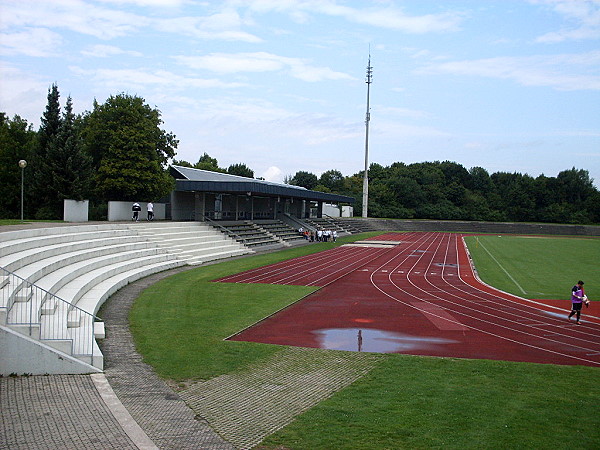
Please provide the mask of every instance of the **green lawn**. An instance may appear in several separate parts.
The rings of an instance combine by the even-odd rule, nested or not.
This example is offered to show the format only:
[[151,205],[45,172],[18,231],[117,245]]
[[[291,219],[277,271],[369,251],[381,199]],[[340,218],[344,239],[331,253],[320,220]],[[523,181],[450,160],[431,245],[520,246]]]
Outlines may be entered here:
[[[294,422],[263,441],[264,448],[319,449],[473,448],[600,448],[600,416],[598,406],[600,395],[600,373],[598,368],[395,355],[383,355],[369,374],[298,417]],[[206,379],[240,370],[280,351],[281,347],[263,344],[223,341],[226,337],[311,292],[307,287],[210,283],[213,279],[334,246],[334,244],[318,244],[201,267],[164,280],[147,289],[137,300],[130,314],[132,330],[139,350],[162,377],[177,381]],[[473,256],[484,280],[509,279],[499,267],[489,262],[485,269],[481,253],[485,247],[516,281],[546,298],[561,297],[580,276],[586,281],[590,298],[599,281],[596,272],[599,240],[563,239],[530,239],[490,236],[475,242],[468,238]],[[567,260],[573,252],[584,261],[567,274],[563,264],[550,263]],[[543,289],[531,286],[539,278]]]
[[9,225],[19,225],[33,223],[51,223],[64,222],[61,220],[25,220],[21,221],[20,219],[0,219],[0,226]]
[[483,281],[502,290],[524,297],[534,299],[570,299],[571,287],[580,279],[585,282],[586,293],[591,300],[600,298],[600,272],[597,267],[600,262],[600,239],[514,236],[485,235],[487,236],[470,236],[465,238],[479,274]]

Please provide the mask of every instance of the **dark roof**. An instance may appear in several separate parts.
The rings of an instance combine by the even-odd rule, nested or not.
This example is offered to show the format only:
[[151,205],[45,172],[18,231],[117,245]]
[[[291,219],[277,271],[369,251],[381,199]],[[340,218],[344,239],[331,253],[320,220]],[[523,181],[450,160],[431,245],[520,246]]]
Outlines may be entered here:
[[176,180],[176,191],[217,192],[221,193],[262,195],[271,196],[277,196],[338,203],[354,203],[356,199],[352,197],[309,190],[303,187],[277,183],[245,177],[173,165],[170,168],[170,173]]

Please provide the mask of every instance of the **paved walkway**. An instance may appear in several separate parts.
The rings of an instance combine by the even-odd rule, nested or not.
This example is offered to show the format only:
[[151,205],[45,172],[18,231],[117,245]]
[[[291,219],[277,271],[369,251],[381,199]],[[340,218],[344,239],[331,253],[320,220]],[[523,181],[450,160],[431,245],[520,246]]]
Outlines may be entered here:
[[372,353],[340,352],[309,348],[283,347],[281,351],[269,358],[258,362],[245,371],[222,375],[207,381],[195,383],[178,393],[196,412],[206,418],[215,429],[238,449],[249,449],[259,444],[264,438],[292,422],[294,418],[353,382],[368,372],[381,357]]
[[145,288],[164,278],[192,267],[183,267],[149,276],[133,283],[116,292],[98,313],[104,319],[107,337],[101,344],[105,359],[105,375],[114,391],[132,417],[147,434],[150,439],[161,449],[233,449],[234,447],[217,435],[202,417],[196,417],[193,412],[178,395],[173,392],[154,372],[152,368],[143,362],[141,356],[136,352],[128,324],[128,314],[133,302]]
[[125,432],[100,395],[90,375],[52,375],[53,376],[11,377],[0,378],[0,448],[13,450],[48,449],[98,449],[103,448],[134,449],[138,448]]

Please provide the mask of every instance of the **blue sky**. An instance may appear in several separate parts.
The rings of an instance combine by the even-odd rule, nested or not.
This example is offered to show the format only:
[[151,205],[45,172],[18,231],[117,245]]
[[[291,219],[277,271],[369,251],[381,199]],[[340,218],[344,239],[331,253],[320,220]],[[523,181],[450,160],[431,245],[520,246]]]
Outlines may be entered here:
[[50,85],[57,82],[63,102],[71,94],[76,112],[91,110],[94,98],[101,102],[120,92],[137,95],[162,111],[163,128],[176,134],[180,142],[176,158],[194,162],[205,152],[217,159],[221,167],[242,162],[270,181],[278,181],[301,170],[318,174],[334,168],[349,176],[364,168],[366,93],[365,74],[370,47],[372,71],[369,160],[386,166],[394,162],[456,161],[468,169],[478,165],[488,170],[552,176],[573,167],[586,169],[600,187],[600,0],[383,0],[379,1],[271,0],[194,1],[190,0],[0,0],[0,111],[24,117],[38,128]]

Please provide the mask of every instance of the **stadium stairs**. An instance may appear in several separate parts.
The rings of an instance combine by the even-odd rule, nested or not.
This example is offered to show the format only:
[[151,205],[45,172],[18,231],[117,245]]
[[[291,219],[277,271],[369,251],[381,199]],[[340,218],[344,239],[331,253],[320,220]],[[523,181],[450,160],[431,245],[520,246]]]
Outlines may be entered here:
[[279,220],[257,220],[253,221],[248,221],[236,222],[232,221],[218,222],[210,221],[213,226],[241,244],[256,251],[266,251],[306,243],[306,240],[292,227]]
[[128,283],[157,272],[184,265],[193,265],[254,252],[202,222],[141,222],[128,224],[82,225],[0,232],[0,358],[1,374],[89,373],[103,370],[103,357],[95,340],[104,337],[104,323],[95,315],[102,304],[110,295]]

